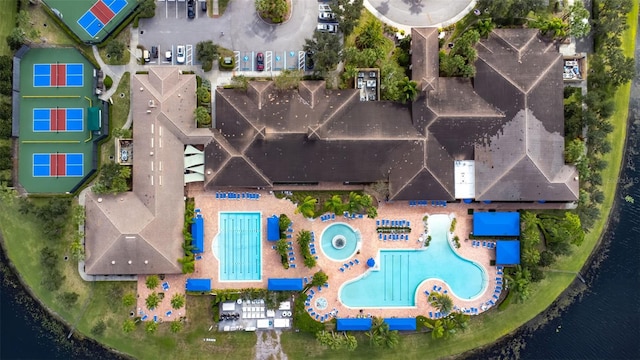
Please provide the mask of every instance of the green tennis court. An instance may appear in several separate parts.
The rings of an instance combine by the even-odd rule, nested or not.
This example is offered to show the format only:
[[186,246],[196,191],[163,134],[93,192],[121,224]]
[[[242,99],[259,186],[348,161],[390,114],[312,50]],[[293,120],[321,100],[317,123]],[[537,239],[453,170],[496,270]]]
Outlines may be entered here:
[[89,43],[100,43],[125,19],[131,14],[138,4],[138,0],[43,0],[46,5],[83,41]]
[[[99,131],[101,126],[99,110],[102,103],[95,94],[94,66],[73,48],[40,48],[29,50],[20,60],[20,82],[19,109],[20,113],[19,132],[19,182],[30,193],[62,193],[73,191],[95,167],[93,149],[94,131]],[[82,65],[81,79],[76,82],[82,86],[40,86],[36,80],[40,75],[37,69],[47,65],[59,67],[66,64]],[[57,64],[50,64],[52,59],[56,59]]]

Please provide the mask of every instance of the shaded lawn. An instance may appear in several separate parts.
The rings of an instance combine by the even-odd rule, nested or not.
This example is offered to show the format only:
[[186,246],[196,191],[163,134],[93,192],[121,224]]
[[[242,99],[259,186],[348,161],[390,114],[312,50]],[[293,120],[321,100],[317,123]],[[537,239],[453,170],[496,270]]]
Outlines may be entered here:
[[[110,118],[110,133],[112,134],[113,129],[118,128],[122,128],[125,124],[127,120],[130,108],[130,73],[126,71],[123,75],[112,98],[114,104],[110,106],[111,117]],[[113,138],[111,138],[102,145],[101,152],[101,164],[110,161],[110,157],[115,155],[115,147]],[[123,98],[118,95],[122,93],[126,94]]]
[[[127,27],[118,34],[115,38],[111,38],[105,42],[105,45],[98,48],[100,56],[107,65],[125,65],[129,63],[131,54],[129,50],[130,40],[131,36],[129,27]],[[107,57],[106,44],[112,41],[118,41],[124,43],[125,49],[122,56],[120,60],[116,60],[113,58]],[[131,51],[135,51],[135,49],[130,49]]]
[[5,40],[7,36],[16,25],[15,21],[17,12],[17,0],[3,0],[0,4],[0,18],[5,19],[0,22],[0,55],[10,55],[12,53]]

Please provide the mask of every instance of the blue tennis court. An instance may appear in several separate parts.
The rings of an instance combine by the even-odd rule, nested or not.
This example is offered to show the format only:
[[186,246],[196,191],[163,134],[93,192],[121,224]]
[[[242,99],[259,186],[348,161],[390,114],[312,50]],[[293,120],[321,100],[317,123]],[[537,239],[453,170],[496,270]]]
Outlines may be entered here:
[[261,280],[261,214],[258,212],[219,212],[219,227],[216,245],[217,245],[216,254],[219,261],[219,277],[221,281],[252,281]]
[[33,177],[79,177],[83,176],[84,153],[33,153]]
[[90,36],[95,37],[102,28],[106,25],[123,9],[127,6],[127,0],[99,0],[76,21]]
[[84,65],[80,63],[60,64],[34,64],[33,79],[33,87],[82,87],[84,84],[83,78],[84,72]]
[[45,108],[33,108],[33,132],[80,132],[84,131],[84,112],[82,108],[57,108],[53,109]]

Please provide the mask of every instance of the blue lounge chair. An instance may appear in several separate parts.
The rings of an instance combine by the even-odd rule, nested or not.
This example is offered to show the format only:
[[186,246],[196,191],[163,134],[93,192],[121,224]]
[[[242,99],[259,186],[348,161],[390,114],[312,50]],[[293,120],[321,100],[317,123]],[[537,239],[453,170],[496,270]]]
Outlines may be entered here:
[[291,257],[290,256],[289,261],[295,261],[295,257]]
[[342,272],[344,272],[344,268],[340,267],[339,270]]
[[316,314],[315,317],[316,320],[319,320],[319,314]]
[[407,227],[410,227],[410,221],[407,221]]
[[148,315],[144,315],[141,319],[141,321],[146,321],[148,319]]
[[498,296],[494,294],[492,297],[497,300],[500,298]]
[[442,288],[440,285],[437,290],[439,292],[440,292]]
[[434,285],[432,289],[433,291],[437,291],[437,285]]
[[316,313],[312,311],[310,314],[311,316],[315,316],[316,314]]
[[383,240],[386,241],[387,240],[387,236],[385,233]]
[[309,307],[307,310],[307,311],[312,312],[313,310],[313,308]]
[[315,250],[311,250],[311,255],[316,255],[316,251]]
[[294,264],[290,264],[291,269],[292,268],[296,268],[296,265]]
[[483,241],[482,243],[482,247],[486,247],[487,246],[486,241]]
[[158,322],[158,318],[157,315],[154,315],[153,317],[153,321],[156,322]]
[[424,293],[427,297],[428,296],[431,294],[427,291],[429,290],[425,290]]
[[170,317],[172,315],[172,311],[170,310],[168,311],[164,314],[168,317]]
[[360,264],[360,261],[358,259],[354,259],[354,260],[356,264]]
[[443,293],[446,294],[448,293],[448,290],[444,290]]
[[331,220],[335,220],[336,217],[334,213],[332,213],[331,216]]
[[379,235],[379,239],[382,240],[382,235],[383,237],[382,233],[377,234]]
[[433,318],[433,313],[431,312],[429,312],[429,317],[432,318]]
[[352,266],[353,266],[356,264],[352,261],[351,261],[348,263]]
[[294,254],[294,252],[292,251],[291,252],[290,251],[288,255],[290,256],[293,256]]
[[348,269],[349,268],[349,264],[348,263],[344,263],[343,266]]
[[502,277],[496,277],[495,280],[497,281],[501,281],[502,279]]
[[376,226],[380,226],[380,220],[376,220]]

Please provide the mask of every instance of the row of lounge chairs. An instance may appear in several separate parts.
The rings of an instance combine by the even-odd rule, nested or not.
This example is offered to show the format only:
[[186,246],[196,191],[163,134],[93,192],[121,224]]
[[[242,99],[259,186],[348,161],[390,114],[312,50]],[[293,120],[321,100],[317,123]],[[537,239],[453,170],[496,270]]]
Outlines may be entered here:
[[324,222],[337,219],[335,213],[329,213],[320,216],[321,221]]
[[360,264],[360,262],[356,257],[355,259],[343,264],[339,269],[342,273],[343,272],[347,269],[349,269],[355,266]]
[[397,234],[393,233],[389,234],[385,234],[379,233],[379,240],[387,241],[388,240],[401,240],[408,241],[409,239],[409,235],[407,234]]
[[473,240],[472,243],[472,247],[481,247],[489,249],[494,249],[496,245],[496,243],[495,242],[485,241],[479,241]]
[[257,200],[260,198],[260,194],[258,193],[244,192],[240,193],[232,192],[216,192],[216,199],[229,199],[240,200],[244,199]]
[[434,200],[429,201],[427,200],[411,200],[409,201],[409,205],[410,207],[417,206],[427,206],[431,203],[431,206],[439,206],[444,207],[448,206],[446,201]]
[[376,226],[379,227],[410,227],[411,224],[410,221],[404,220],[405,219],[399,220],[395,220],[379,219],[381,220],[376,220]]
[[363,219],[364,217],[364,215],[362,214],[354,214],[356,213],[351,214],[347,211],[344,211],[343,213],[343,217],[347,219]]

